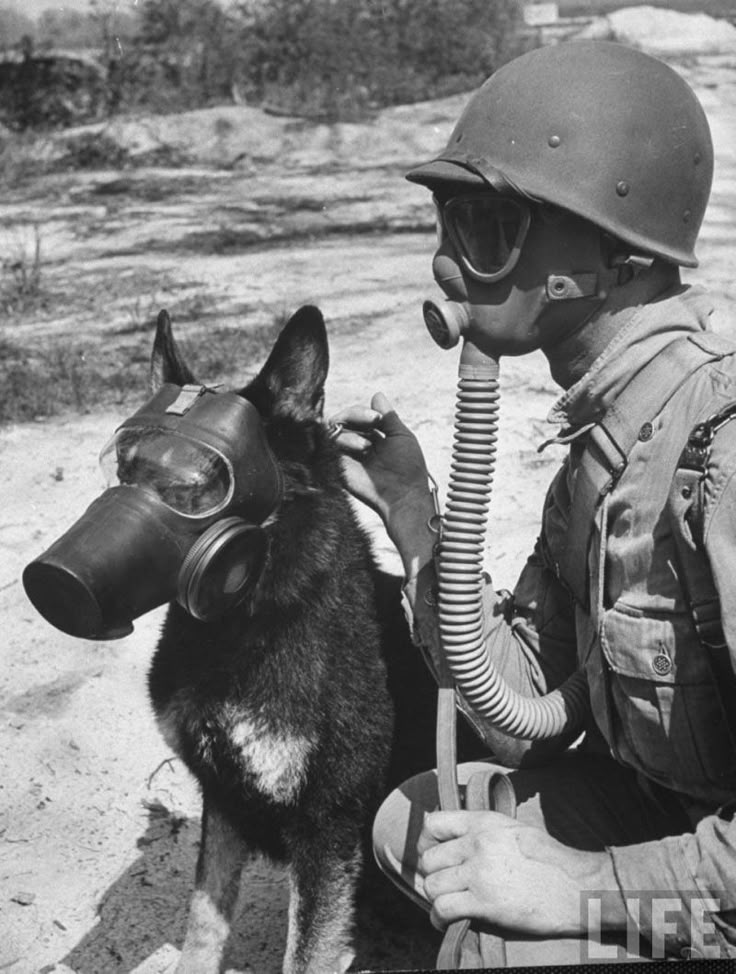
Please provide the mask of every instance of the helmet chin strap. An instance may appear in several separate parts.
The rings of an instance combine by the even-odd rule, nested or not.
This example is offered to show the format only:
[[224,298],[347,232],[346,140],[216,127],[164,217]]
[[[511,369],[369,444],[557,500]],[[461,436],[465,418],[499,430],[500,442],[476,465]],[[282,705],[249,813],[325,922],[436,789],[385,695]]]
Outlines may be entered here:
[[549,274],[546,281],[546,297],[550,302],[601,296],[599,288],[599,276],[595,271],[576,274]]
[[595,271],[563,274],[549,274],[546,279],[546,299],[551,302],[584,298],[597,298],[604,301],[612,289],[625,282],[632,274],[624,274],[625,267],[622,265]]

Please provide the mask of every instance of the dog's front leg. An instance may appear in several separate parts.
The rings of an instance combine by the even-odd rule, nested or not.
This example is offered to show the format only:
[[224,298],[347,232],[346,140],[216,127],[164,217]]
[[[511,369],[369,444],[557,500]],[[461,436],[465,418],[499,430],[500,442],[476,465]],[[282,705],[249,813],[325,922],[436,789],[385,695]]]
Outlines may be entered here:
[[219,974],[224,950],[229,935],[231,922],[238,896],[239,884],[243,866],[248,856],[248,847],[244,840],[232,826],[212,805],[205,802],[202,817],[202,837],[196,873],[195,889],[191,902],[184,946],[175,974]]
[[361,868],[362,857],[360,843],[356,841],[352,853],[345,849],[340,856],[320,835],[315,834],[302,841],[292,851],[287,947],[283,965],[283,974],[345,974],[354,959],[353,940],[353,927],[355,891]]

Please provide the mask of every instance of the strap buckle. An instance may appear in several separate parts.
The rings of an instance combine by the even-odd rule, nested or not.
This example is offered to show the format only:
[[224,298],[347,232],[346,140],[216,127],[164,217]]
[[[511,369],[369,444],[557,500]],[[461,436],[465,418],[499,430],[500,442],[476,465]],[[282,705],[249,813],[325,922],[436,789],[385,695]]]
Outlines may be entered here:
[[679,466],[705,473],[715,433],[732,420],[736,418],[736,403],[731,403],[693,428],[681,455]]
[[190,384],[185,384],[181,389],[177,397],[166,409],[166,413],[181,416],[190,410],[200,396],[204,394],[206,390],[205,386]]
[[429,472],[427,472],[428,481],[428,485],[432,499],[434,510],[434,514],[427,520],[427,526],[430,531],[438,537],[434,547],[434,555],[438,555],[439,546],[442,540],[444,523],[439,501],[439,492],[437,482]]

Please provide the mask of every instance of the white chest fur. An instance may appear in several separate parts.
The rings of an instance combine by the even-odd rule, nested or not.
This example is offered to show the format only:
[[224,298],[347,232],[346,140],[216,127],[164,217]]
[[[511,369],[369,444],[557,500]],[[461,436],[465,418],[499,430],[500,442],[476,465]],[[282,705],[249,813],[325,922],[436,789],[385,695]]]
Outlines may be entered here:
[[263,720],[257,718],[235,720],[230,727],[230,738],[241,755],[245,772],[255,777],[259,790],[274,800],[286,804],[295,799],[306,774],[308,757],[313,745],[307,737],[296,734],[272,731]]

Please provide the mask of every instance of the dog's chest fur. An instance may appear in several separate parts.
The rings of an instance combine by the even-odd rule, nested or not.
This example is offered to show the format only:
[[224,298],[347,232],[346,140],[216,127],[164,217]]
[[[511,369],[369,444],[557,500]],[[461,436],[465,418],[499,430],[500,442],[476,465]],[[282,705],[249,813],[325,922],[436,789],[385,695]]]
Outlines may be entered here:
[[315,744],[314,736],[308,732],[300,732],[276,724],[263,713],[253,709],[229,703],[213,709],[207,718],[193,702],[185,702],[185,695],[179,693],[158,717],[159,728],[170,747],[185,759],[194,757],[199,767],[212,769],[217,776],[221,775],[223,761],[240,774],[243,786],[277,805],[290,805],[297,799],[306,779],[309,757]]

